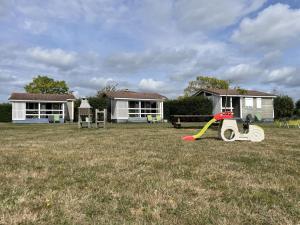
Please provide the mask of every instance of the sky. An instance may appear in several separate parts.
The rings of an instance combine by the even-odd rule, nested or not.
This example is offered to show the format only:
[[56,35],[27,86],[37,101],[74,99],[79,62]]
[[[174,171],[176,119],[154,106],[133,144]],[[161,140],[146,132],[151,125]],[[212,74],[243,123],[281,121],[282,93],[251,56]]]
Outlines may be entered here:
[[11,92],[24,92],[24,86],[38,75],[46,75],[58,80],[65,80],[77,97],[92,96],[105,85],[117,82],[119,88],[126,88],[135,91],[157,92],[171,98],[175,98],[182,94],[189,81],[193,80],[200,75],[211,76],[232,81],[233,86],[269,92],[276,90],[276,93],[289,95],[295,99],[300,99],[300,0],[166,0],[51,0],[47,1],[31,0],[0,0],[0,102],[6,102]]

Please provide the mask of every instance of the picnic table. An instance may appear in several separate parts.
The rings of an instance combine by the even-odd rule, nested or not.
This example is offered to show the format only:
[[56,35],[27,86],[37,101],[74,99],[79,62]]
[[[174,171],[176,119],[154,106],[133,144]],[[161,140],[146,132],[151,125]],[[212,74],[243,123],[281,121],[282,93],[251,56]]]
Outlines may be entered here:
[[171,115],[170,117],[170,121],[174,127],[175,128],[180,128],[183,122],[185,123],[194,122],[207,122],[213,118],[213,115]]

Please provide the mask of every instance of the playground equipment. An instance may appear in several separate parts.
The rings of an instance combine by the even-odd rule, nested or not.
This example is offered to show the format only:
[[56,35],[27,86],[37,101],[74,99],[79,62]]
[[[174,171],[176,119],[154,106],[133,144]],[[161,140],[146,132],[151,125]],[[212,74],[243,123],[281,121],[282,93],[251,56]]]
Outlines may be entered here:
[[193,141],[199,139],[207,130],[211,125],[212,124],[217,121],[220,121],[219,132],[219,137],[223,140],[227,142],[229,142],[239,140],[245,140],[254,142],[258,142],[263,141],[265,137],[264,132],[264,131],[261,127],[254,125],[250,125],[247,121],[244,125],[243,133],[240,133],[237,125],[237,121],[233,118],[233,113],[231,112],[224,112],[214,115],[214,116],[198,133],[192,136],[186,136],[181,139],[188,141]]

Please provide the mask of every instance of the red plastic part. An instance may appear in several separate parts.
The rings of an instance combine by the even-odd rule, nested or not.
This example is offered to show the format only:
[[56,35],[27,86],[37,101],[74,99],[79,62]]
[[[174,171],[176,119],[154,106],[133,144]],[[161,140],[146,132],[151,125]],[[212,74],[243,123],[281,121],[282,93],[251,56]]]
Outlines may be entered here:
[[190,141],[195,141],[195,138],[192,136],[185,136],[181,138],[183,139],[181,140]]
[[229,112],[225,112],[219,113],[214,115],[214,117],[217,121],[227,119],[232,119],[233,117],[233,112],[227,111]]

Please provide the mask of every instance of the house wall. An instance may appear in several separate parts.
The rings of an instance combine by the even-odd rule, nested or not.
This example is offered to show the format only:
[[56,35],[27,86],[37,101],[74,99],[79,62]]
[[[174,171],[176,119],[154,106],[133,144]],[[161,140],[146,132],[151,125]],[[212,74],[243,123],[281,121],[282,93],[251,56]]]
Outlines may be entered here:
[[116,121],[121,122],[123,120],[128,120],[128,101],[126,100],[111,100],[111,119],[114,120],[118,120]]
[[68,101],[65,105],[65,119],[71,121],[75,120],[74,119],[74,102],[70,101]]
[[26,118],[26,102],[12,102],[12,121],[14,121],[25,120]]
[[273,98],[261,98],[262,103],[261,106],[262,106],[261,108],[257,108],[257,98],[254,97],[253,100],[253,107],[246,107],[245,104],[245,97],[243,97],[241,103],[242,101],[242,118],[245,119],[248,114],[251,114],[254,119],[255,114],[258,113],[262,116],[263,119],[268,119],[273,120],[274,118],[274,111],[273,102]]
[[[49,122],[48,118],[26,118],[26,101],[23,102],[19,101],[11,101],[12,107],[12,122],[15,123],[49,123]],[[63,103],[64,105],[64,113],[65,119],[69,119],[74,117],[72,113],[74,113],[72,102],[67,102],[69,103]],[[62,119],[61,117],[60,122],[63,123],[64,121],[63,117]]]
[[[118,99],[117,100],[111,99],[110,102],[110,110],[111,120],[117,122],[129,122],[127,121],[134,122],[147,122],[147,118],[145,117],[129,117],[128,109],[129,105],[128,100],[124,100]],[[159,108],[161,118],[163,119],[163,101],[159,100],[157,100],[158,106],[157,104],[157,108]],[[133,101],[143,101],[141,100],[137,99]]]

